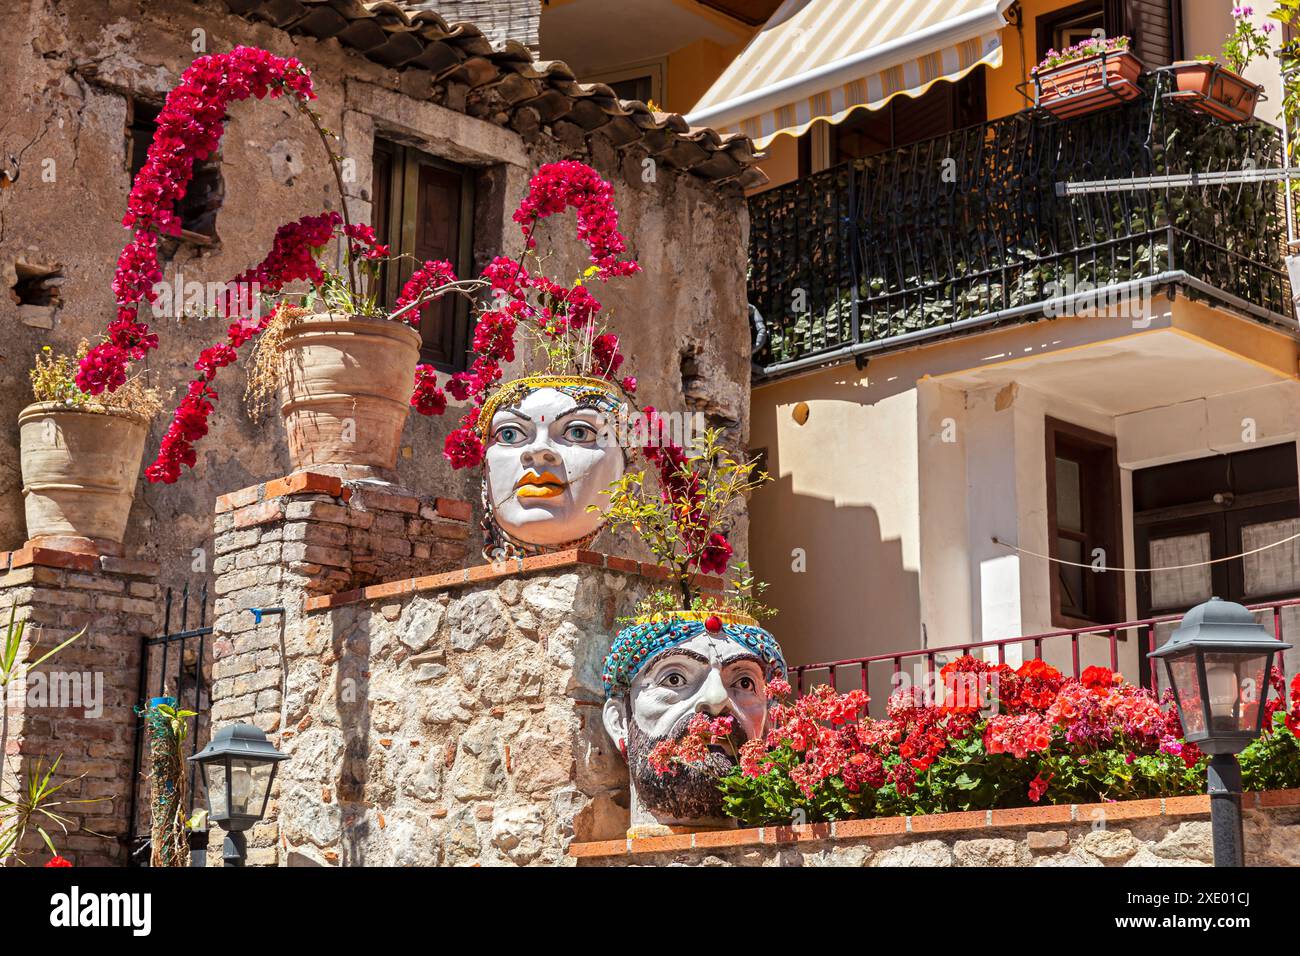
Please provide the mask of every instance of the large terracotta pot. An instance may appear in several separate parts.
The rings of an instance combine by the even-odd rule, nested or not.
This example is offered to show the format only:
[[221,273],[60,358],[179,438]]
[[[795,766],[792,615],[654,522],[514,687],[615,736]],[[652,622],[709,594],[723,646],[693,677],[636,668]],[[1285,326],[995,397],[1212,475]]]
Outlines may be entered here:
[[421,341],[417,331],[400,321],[335,314],[314,314],[294,320],[284,335],[282,346],[285,376],[281,396],[281,408],[288,434],[290,457],[295,470],[311,469],[353,477],[391,478],[399,453],[402,430],[407,417]]
[[21,473],[29,544],[79,552],[119,555],[139,473],[147,430],[147,419],[124,411],[86,411],[50,401],[27,406],[19,415]]
[[1036,105],[1061,118],[1079,116],[1137,97],[1141,91],[1136,82],[1142,71],[1142,64],[1134,54],[1124,49],[1073,61],[1034,74]]
[[1215,62],[1199,61],[1177,61],[1172,67],[1175,89],[1169,93],[1169,97],[1224,121],[1243,122],[1253,117],[1262,86],[1251,83],[1239,75]]

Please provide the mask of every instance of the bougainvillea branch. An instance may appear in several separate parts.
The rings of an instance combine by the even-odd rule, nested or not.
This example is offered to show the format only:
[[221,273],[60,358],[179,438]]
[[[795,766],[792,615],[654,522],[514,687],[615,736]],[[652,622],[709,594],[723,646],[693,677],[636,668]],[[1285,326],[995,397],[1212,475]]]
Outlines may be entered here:
[[229,104],[249,98],[290,96],[303,107],[315,97],[310,74],[297,58],[282,58],[258,48],[238,47],[229,52],[199,57],[185,70],[176,86],[169,92],[157,121],[157,130],[143,166],[134,181],[122,225],[132,230],[132,237],[119,257],[113,283],[117,312],[104,341],[90,350],[77,375],[77,387],[91,395],[118,388],[126,379],[127,366],[158,346],[158,338],[139,317],[139,305],[156,301],[155,285],[163,278],[158,259],[158,237],[179,235],[182,227],[175,210],[192,180],[195,163],[209,157],[219,147]]
[[[502,364],[515,361],[517,333],[526,331],[546,354],[550,370],[597,376],[615,382],[631,395],[636,386],[635,378],[615,378],[624,360],[617,336],[597,330],[596,320],[602,306],[584,282],[633,275],[641,269],[637,261],[621,258],[627,251],[627,240],[619,231],[612,186],[590,167],[580,162],[566,161],[541,166],[530,182],[529,190],[512,216],[524,238],[525,252],[517,261],[498,255],[481,273],[496,301],[479,313],[472,340],[476,358],[468,371],[455,373],[445,387],[459,401],[472,401],[472,407],[446,439],[443,453],[456,469],[481,464],[485,447],[475,429],[480,409],[490,388],[502,378]],[[529,270],[524,259],[537,247],[536,229],[541,220],[574,209],[578,238],[587,246],[591,267],[569,288]],[[446,264],[426,263],[426,267]]]
[[165,434],[155,461],[146,468],[146,478],[151,482],[174,483],[180,476],[182,467],[193,467],[196,462],[195,443],[208,433],[208,421],[219,394],[210,386],[219,369],[235,363],[240,348],[265,329],[278,313],[279,305],[264,316],[249,315],[244,311],[252,304],[244,300],[254,282],[265,292],[277,292],[287,283],[304,278],[318,284],[323,274],[313,254],[330,242],[341,219],[338,213],[328,212],[279,226],[270,251],[260,264],[228,282],[222,310],[225,314],[239,316],[227,327],[226,340],[202,350],[194,366],[200,375],[190,383]]

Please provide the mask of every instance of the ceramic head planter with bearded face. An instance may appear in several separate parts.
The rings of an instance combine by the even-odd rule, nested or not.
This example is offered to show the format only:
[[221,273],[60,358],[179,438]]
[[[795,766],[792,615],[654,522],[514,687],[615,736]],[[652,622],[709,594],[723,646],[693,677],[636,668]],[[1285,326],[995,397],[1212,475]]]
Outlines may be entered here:
[[[781,649],[771,634],[745,615],[677,612],[641,621],[619,633],[605,662],[604,679],[606,697],[603,712],[605,730],[625,755],[629,767],[631,806],[629,836],[649,836],[676,826],[732,826],[736,822],[725,817],[717,781],[737,764],[740,746],[767,733],[768,682],[787,673]],[[661,741],[681,739],[695,714],[733,718],[729,738],[709,747],[704,760],[682,765],[673,774],[661,774],[651,765],[650,754]]]
[[485,545],[484,556],[490,560],[586,546],[604,525],[604,515],[588,508],[604,503],[601,493],[623,475],[626,465],[624,450],[616,440],[615,426],[624,403],[616,386],[603,380],[576,376],[534,375],[503,385],[484,405],[478,423],[485,447],[483,492]]

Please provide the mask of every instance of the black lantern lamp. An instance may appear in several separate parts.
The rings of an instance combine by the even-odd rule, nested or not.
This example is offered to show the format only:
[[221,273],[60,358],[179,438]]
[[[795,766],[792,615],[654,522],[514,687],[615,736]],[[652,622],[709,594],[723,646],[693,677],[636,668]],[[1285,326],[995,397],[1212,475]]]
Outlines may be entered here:
[[226,831],[222,857],[226,866],[243,866],[246,849],[244,832],[264,816],[277,763],[288,757],[275,748],[260,729],[250,724],[239,723],[221,728],[202,751],[188,758],[203,770],[210,819]]
[[1169,685],[1173,689],[1186,740],[1210,755],[1208,778],[1216,866],[1244,866],[1241,811],[1242,776],[1235,756],[1260,734],[1274,656],[1291,647],[1268,632],[1244,606],[1215,598],[1190,610],[1168,642],[1147,656],[1165,662]]

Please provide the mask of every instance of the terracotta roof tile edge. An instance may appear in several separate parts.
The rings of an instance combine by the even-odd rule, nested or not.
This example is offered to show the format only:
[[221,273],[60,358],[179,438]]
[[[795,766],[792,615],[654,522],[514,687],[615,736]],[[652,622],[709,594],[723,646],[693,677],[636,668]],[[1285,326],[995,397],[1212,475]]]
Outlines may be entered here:
[[[768,182],[767,176],[756,164],[767,155],[754,149],[752,140],[743,134],[723,133],[707,127],[690,127],[680,114],[652,112],[643,101],[618,99],[605,84],[576,82],[573,71],[563,61],[542,59],[518,41],[493,46],[475,24],[462,22],[449,23],[434,11],[413,10],[392,2],[363,7],[352,5],[333,11],[346,26],[330,34],[315,34],[301,25],[315,9],[302,2],[300,13],[292,13],[288,1],[277,6],[277,17],[262,11],[263,3],[246,0],[226,0],[226,7],[234,15],[250,22],[266,22],[286,33],[324,42],[349,30],[357,22],[368,21],[387,36],[386,41],[365,49],[348,44],[344,47],[387,69],[424,69],[418,62],[432,45],[446,45],[461,65],[471,58],[485,60],[497,71],[496,77],[482,80],[475,87],[489,86],[514,69],[513,64],[525,63],[536,78],[524,78],[536,87],[537,97],[552,91],[571,100],[579,96],[613,99],[619,114],[649,117],[652,128],[669,136],[670,145],[651,154],[660,155],[682,141],[694,143],[710,156],[724,152],[732,158],[740,171],[714,176],[692,170],[708,161],[695,162],[686,170],[705,182],[719,186],[736,182],[744,188]],[[392,38],[400,33],[421,46],[418,55],[403,55],[393,61],[385,60],[378,51],[392,52]],[[574,85],[572,94],[556,87],[566,82]],[[523,100],[508,107],[510,114],[527,103]],[[460,67],[452,65],[441,72],[448,76]],[[376,16],[381,10],[395,22]]]

